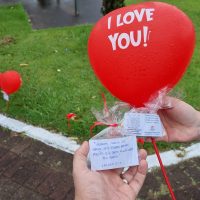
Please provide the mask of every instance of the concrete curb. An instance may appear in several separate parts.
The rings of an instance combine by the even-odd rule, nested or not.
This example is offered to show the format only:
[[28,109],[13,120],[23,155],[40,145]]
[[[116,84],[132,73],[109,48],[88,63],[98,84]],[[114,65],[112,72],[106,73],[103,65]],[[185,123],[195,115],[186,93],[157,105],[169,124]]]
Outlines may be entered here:
[[33,126],[5,116],[1,114],[0,115],[0,126],[7,128],[11,130],[19,133],[23,133],[28,136],[35,139],[40,141],[46,144],[55,148],[57,148],[66,152],[73,154],[75,151],[80,145],[75,141],[62,135],[63,134],[53,133],[51,132],[42,128]]
[[[11,130],[19,133],[23,133],[28,136],[44,143],[55,148],[62,150],[69,153],[74,154],[75,150],[79,148],[80,145],[75,141],[62,135],[63,134],[54,133],[39,127],[32,126],[25,123],[5,116],[1,114],[0,115],[0,126],[7,128]],[[179,150],[171,150],[160,154],[164,165],[169,166],[174,164],[178,164],[178,163],[191,158],[200,156],[200,141],[199,143],[193,144],[190,146],[184,149],[183,152]],[[159,167],[159,163],[155,154],[147,156],[148,165],[149,169],[156,168],[154,167]],[[181,154],[183,154],[183,156],[177,156]]]

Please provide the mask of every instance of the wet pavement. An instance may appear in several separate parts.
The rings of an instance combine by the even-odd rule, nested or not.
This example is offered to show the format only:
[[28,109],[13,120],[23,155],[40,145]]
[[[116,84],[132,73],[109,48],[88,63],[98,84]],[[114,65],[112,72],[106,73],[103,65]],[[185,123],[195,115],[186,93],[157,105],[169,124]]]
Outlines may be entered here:
[[24,136],[13,133],[4,132],[0,132],[0,200],[65,200],[70,200],[74,199],[74,191],[72,175],[72,162],[73,156],[62,151],[55,149],[44,144]]
[[[7,4],[12,4],[19,3],[21,2],[24,6],[25,10],[26,10],[31,21],[31,22],[33,29],[41,29],[53,27],[59,27],[76,25],[83,24],[88,24],[95,23],[102,16],[100,11],[102,2],[102,0],[4,0],[0,0],[0,5]],[[75,9],[75,1],[77,2],[77,9]],[[76,15],[75,10],[77,10],[78,14],[79,15]]]
[[[59,200],[74,200],[74,190],[72,174],[72,161],[73,157],[72,155],[48,146],[42,143],[27,137],[21,134],[20,135],[12,132],[7,132],[0,130],[0,200]],[[177,200],[199,200],[200,192],[200,157],[197,157],[167,168],[167,172],[176,195]],[[145,183],[140,193],[138,200],[150,200],[154,199],[161,200],[170,200],[169,192],[165,184],[160,169],[148,173]]]
[[[200,169],[199,165],[200,161],[200,157],[190,159],[186,161],[166,168],[167,174],[175,194],[176,200],[199,200],[200,194]],[[171,200],[168,189],[165,183],[160,169],[157,169],[148,174],[143,187],[140,193],[139,198],[138,200]]]

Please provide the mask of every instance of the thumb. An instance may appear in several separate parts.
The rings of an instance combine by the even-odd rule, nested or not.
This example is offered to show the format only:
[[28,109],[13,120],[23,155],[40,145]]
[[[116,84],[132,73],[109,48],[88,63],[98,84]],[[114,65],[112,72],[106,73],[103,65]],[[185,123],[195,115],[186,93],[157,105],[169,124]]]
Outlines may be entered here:
[[167,132],[165,128],[163,128],[163,135],[164,136],[155,138],[156,141],[160,141],[169,142],[169,134],[168,136]]
[[87,157],[89,150],[89,145],[87,141],[86,140],[76,152],[75,151],[73,162],[73,166],[74,172],[79,172],[83,170],[88,170],[87,163]]
[[165,96],[163,99],[162,105],[162,109],[168,109],[173,108],[176,101],[176,99],[172,97],[168,96]]

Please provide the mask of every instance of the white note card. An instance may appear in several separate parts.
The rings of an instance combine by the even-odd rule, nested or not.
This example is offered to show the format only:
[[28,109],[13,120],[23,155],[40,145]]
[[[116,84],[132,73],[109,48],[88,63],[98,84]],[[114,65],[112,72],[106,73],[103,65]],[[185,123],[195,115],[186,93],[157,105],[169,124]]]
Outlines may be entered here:
[[130,113],[125,113],[123,124],[124,128],[125,129],[127,133],[137,135],[135,136],[148,137],[159,137],[163,136],[163,128],[159,115],[155,114],[147,113],[134,113],[128,112]]
[[128,136],[115,138],[105,139],[93,139],[89,140],[90,151],[89,153],[91,164],[91,168],[93,171],[100,170],[105,170],[109,169],[122,168],[131,166],[135,166],[139,164],[138,157],[138,152],[137,145],[136,136],[132,135],[133,136]]

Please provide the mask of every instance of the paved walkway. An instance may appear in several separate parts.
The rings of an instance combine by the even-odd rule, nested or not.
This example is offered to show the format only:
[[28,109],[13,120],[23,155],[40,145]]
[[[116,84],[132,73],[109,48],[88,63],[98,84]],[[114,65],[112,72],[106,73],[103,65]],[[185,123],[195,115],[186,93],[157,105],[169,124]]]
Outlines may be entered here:
[[0,0],[0,4],[13,4],[21,2],[24,6],[28,14],[32,24],[33,29],[42,29],[52,27],[56,27],[69,26],[81,24],[94,23],[102,16],[100,11],[102,2],[102,0],[77,0],[77,6],[79,14],[78,16],[75,16],[75,13],[74,0]]
[[[0,132],[0,200],[59,200],[72,200],[74,197],[74,191],[72,175],[72,155],[66,153],[48,146],[42,143],[29,138],[23,135],[1,131]],[[177,200],[199,200],[200,192],[200,156],[199,158],[195,158],[171,167],[167,168],[168,173],[177,198]],[[148,174],[146,181],[138,199],[141,200],[150,200],[154,199],[163,200],[170,200],[167,188],[163,180],[160,170],[156,170]]]
[[[167,173],[169,177],[172,186],[175,192],[176,199],[179,200],[199,200],[200,198],[200,157],[190,159],[177,165],[171,166],[167,168]],[[149,172],[145,182],[145,183],[140,193],[140,198],[138,199],[145,200],[171,200],[167,187],[165,183],[161,172],[160,169],[154,171],[150,173]]]
[[66,200],[72,200],[74,196],[74,192],[72,174],[72,155],[56,149],[50,147],[42,143],[29,138],[22,135],[20,137],[18,134],[5,132],[0,132],[0,200],[46,200],[50,199],[59,200],[65,199]]

